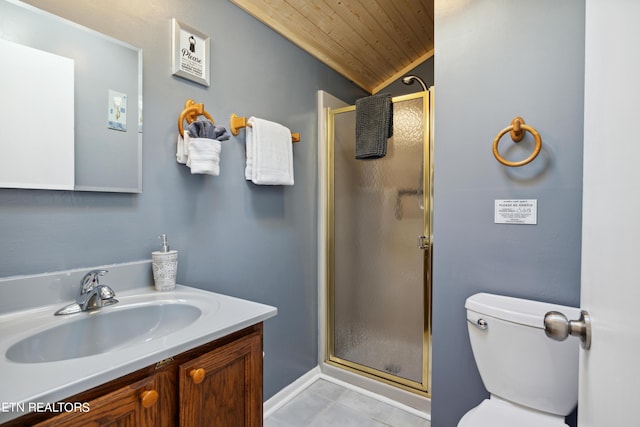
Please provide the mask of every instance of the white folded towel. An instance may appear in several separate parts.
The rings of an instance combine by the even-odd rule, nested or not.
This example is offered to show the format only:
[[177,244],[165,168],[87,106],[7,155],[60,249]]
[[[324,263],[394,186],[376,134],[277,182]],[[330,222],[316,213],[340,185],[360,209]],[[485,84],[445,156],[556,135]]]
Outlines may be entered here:
[[190,167],[192,174],[207,174],[217,176],[220,174],[220,162],[221,142],[217,140],[206,138],[188,138],[188,157],[187,166]]
[[189,133],[185,129],[184,133],[185,135],[184,139],[179,133],[178,135],[176,155],[176,159],[178,163],[182,164],[186,164],[188,160],[188,152],[187,148],[188,144]]
[[262,119],[251,117],[248,121],[249,125],[246,130],[246,159],[245,178],[258,185],[294,185],[293,160],[291,133],[289,129],[280,124]]

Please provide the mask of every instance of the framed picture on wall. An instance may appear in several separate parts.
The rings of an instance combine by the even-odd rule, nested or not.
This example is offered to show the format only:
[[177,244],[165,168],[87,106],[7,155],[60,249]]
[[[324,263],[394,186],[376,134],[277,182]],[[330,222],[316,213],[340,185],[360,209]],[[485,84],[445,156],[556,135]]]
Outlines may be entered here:
[[172,18],[172,74],[195,82],[208,87],[210,85],[209,76],[210,37]]

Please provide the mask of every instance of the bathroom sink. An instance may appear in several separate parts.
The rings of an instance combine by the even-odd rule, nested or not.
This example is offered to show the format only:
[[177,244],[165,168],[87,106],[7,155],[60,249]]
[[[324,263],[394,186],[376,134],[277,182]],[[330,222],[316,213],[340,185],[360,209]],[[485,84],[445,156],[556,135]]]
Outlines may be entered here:
[[0,424],[17,417],[30,408],[29,403],[50,403],[64,401],[70,397],[138,370],[148,368],[177,355],[219,339],[268,319],[277,313],[277,308],[180,284],[172,291],[158,292],[152,284],[151,259],[124,264],[94,267],[90,269],[109,269],[118,303],[87,312],[55,316],[56,311],[74,300],[78,283],[90,268],[35,275],[0,279],[0,402],[12,402],[19,410],[0,411]]
[[52,362],[87,357],[158,339],[185,328],[197,320],[202,314],[201,309],[188,303],[173,303],[161,302],[153,304],[142,304],[126,305],[121,307],[111,306],[95,312],[78,313],[64,323],[33,334],[13,344],[6,352],[7,359],[20,363],[33,363]]

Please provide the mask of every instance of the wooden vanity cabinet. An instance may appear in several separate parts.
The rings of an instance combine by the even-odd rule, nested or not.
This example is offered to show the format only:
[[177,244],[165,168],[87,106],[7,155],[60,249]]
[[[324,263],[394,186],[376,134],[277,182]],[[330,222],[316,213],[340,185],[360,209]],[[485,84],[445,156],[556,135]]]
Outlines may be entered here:
[[235,341],[181,365],[179,369],[180,427],[232,426],[262,426],[262,352],[261,337],[254,335]]
[[56,426],[77,427],[99,426],[103,427],[120,426],[155,426],[160,418],[160,405],[158,401],[158,378],[154,375],[90,401],[85,407],[87,411],[83,413],[81,405],[78,412],[64,412],[40,423],[35,423],[36,427],[52,427]]
[[62,427],[109,426],[136,427],[148,426],[157,427],[203,427],[207,426],[230,427],[251,427],[262,426],[263,413],[262,408],[263,367],[262,352],[263,325],[260,323],[190,350],[94,388],[62,400],[68,403],[88,403],[89,410],[85,412],[41,413],[31,413],[5,423],[3,427],[15,426]]

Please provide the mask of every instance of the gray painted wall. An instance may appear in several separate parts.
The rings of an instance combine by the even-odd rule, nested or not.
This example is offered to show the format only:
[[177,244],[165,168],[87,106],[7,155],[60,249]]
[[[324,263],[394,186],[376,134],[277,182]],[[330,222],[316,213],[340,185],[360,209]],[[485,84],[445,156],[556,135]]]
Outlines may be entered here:
[[[226,0],[207,0],[143,2],[59,1],[32,0],[32,4],[144,49],[144,102],[143,193],[139,195],[0,189],[0,277],[146,259],[159,247],[158,234],[167,233],[172,248],[179,250],[178,282],[276,306],[280,313],[265,323],[265,399],[317,364],[317,252],[316,248],[317,144],[316,90],[324,89],[352,104],[364,92]],[[301,134],[302,141],[294,146],[295,187],[258,187],[244,180],[244,132],[223,144],[220,177],[191,175],[189,169],[175,162],[176,120],[187,98],[202,102],[219,125],[228,126],[229,114],[252,115],[281,122]],[[211,36],[211,86],[207,88],[171,75],[170,21],[172,17]],[[107,282],[117,290],[118,283]]]
[[[473,359],[466,328],[464,302],[467,297],[480,291],[579,306],[580,275],[584,54],[584,2],[580,0],[520,2],[505,0],[488,0],[465,2],[437,1],[435,23],[436,54],[435,59],[435,162],[433,316],[433,377],[432,424],[437,427],[454,427],[464,413],[488,396],[482,384]],[[521,116],[541,133],[544,150],[532,164],[519,168],[507,168],[498,163],[491,154],[494,137],[516,116]],[[525,226],[493,224],[494,199],[538,199],[538,224]],[[508,137],[500,143],[501,152],[510,152],[514,159],[527,157],[528,152],[508,149],[513,144]]]

